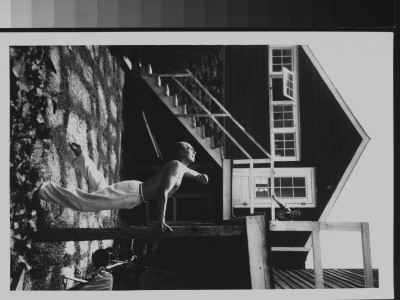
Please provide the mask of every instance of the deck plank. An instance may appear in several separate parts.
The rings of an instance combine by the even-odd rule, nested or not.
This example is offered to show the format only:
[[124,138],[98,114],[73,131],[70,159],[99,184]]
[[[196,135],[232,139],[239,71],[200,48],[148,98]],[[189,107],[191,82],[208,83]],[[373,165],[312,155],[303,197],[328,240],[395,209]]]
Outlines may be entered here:
[[[275,289],[314,289],[314,269],[289,269],[291,270],[274,269]],[[323,269],[324,281],[324,287],[328,289],[353,288],[365,288],[364,284],[363,269]],[[373,268],[373,278],[374,288],[379,287],[379,270]]]

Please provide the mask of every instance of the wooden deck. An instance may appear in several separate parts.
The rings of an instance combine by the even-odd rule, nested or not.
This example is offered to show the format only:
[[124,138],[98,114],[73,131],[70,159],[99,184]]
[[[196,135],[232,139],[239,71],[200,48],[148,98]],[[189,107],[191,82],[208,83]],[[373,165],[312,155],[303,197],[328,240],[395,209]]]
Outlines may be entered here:
[[[363,269],[323,269],[324,287],[326,289],[351,288],[365,288],[364,283],[364,278]],[[314,289],[314,269],[301,269],[281,270],[275,269],[274,272],[275,289]],[[373,269],[373,284],[374,288],[379,288],[379,273],[377,269]]]

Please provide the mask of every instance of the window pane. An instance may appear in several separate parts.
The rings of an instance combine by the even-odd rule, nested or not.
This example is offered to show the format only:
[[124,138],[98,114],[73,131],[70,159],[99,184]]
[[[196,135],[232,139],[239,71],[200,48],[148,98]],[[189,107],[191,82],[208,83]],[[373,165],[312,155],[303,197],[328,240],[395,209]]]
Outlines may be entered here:
[[285,143],[285,148],[290,149],[294,149],[295,145],[294,146],[294,142],[290,141],[286,142]]
[[292,178],[288,177],[290,178],[286,177],[282,177],[284,178],[281,178],[281,186],[284,187],[292,187]]
[[273,65],[273,72],[280,72],[281,70],[281,66],[279,65]]
[[286,150],[285,153],[286,155],[284,156],[295,156],[295,151],[293,150]]
[[292,121],[284,121],[284,127],[294,127],[294,122]]
[[274,127],[277,128],[283,128],[284,126],[284,122],[282,121],[275,121],[274,123]]
[[288,113],[290,112],[293,113],[293,106],[291,105],[285,105],[284,107],[284,111]]
[[306,189],[304,188],[295,188],[294,191],[294,197],[306,197]]
[[274,105],[274,112],[283,112],[285,110],[286,112],[286,110],[284,105]]
[[282,113],[274,113],[274,119],[277,120],[282,120],[284,116],[284,114]]
[[281,65],[282,61],[282,58],[280,57],[273,57],[272,63],[275,65]]
[[286,64],[291,64],[292,62],[292,57],[283,57],[283,63]]
[[283,64],[283,67],[287,68],[289,71],[293,71],[292,66],[291,64]]
[[286,135],[285,133],[285,138],[286,140],[290,140],[294,141],[294,134],[292,133],[287,133]]
[[281,49],[273,49],[272,51],[272,55],[275,56],[280,56],[281,54]]
[[285,112],[283,116],[284,116],[284,119],[289,120],[289,119],[293,119],[293,113],[291,112]]
[[282,52],[283,56],[291,56],[292,54],[292,49],[282,49]]
[[282,134],[275,134],[275,140],[278,141],[283,141],[284,139],[284,135]]
[[281,191],[281,197],[293,198],[293,192],[292,188],[282,188]]
[[256,184],[256,197],[269,197],[268,186],[268,184]]
[[295,188],[296,187],[305,187],[305,178],[299,177],[295,177],[296,178],[293,178]]

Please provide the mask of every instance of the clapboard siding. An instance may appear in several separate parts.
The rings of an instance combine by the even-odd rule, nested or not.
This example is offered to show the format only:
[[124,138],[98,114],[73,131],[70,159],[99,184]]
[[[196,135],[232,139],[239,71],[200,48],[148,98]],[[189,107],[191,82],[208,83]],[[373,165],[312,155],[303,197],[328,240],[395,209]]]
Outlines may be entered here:
[[327,86],[304,51],[299,47],[299,85],[301,136],[301,160],[298,164],[298,166],[316,167],[317,195],[318,205],[311,218],[316,221],[332,195],[362,140],[361,136]]
[[[313,167],[316,171],[317,209],[303,209],[303,217],[308,220],[317,220],[333,193],[361,142],[362,138],[302,48],[299,46],[299,99],[301,155],[300,161],[290,162],[276,162],[275,167]],[[231,113],[256,140],[269,151],[269,129],[268,84],[268,46],[251,45],[253,46],[225,46],[225,106]],[[260,154],[248,139],[241,134],[238,129],[227,121],[227,127],[232,129],[233,135],[246,150],[250,149],[249,153],[255,157],[259,158]],[[226,158],[243,158],[239,149],[227,142]]]
[[[268,87],[268,46],[250,45],[252,46],[225,46],[225,106],[235,119],[264,147],[269,151],[269,130]],[[237,127],[227,120],[226,125],[231,131],[233,135],[245,149],[255,158],[264,158],[248,138],[243,135]],[[227,158],[244,158],[239,150],[227,140],[227,147],[226,154]]]

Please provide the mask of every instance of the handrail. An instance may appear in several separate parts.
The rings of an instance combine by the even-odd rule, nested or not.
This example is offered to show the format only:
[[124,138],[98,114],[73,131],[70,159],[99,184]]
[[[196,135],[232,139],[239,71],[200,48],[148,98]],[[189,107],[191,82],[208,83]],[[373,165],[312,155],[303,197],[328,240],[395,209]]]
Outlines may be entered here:
[[[270,159],[270,174],[271,184],[270,188],[271,192],[271,219],[275,221],[275,215],[274,200],[276,201],[275,197],[274,178],[274,159],[270,153],[261,145],[256,141],[252,135],[248,133],[244,127],[229,113],[226,109],[205,87],[187,68],[186,70],[187,74],[152,74],[153,76],[157,76],[158,80],[162,77],[171,77],[175,82],[206,114],[179,114],[176,116],[202,116],[211,118],[214,122],[242,152],[250,161],[250,171],[252,174],[253,164],[253,159],[216,118],[217,117],[228,117],[258,148],[263,153]],[[198,85],[210,98],[223,112],[223,114],[213,114],[183,85],[177,78],[180,77],[191,77]],[[250,188],[250,209],[251,213],[254,213],[253,200],[253,193]],[[250,181],[252,180],[252,176],[250,176]],[[252,186],[251,181],[249,186]]]
[[211,116],[218,117],[227,117],[227,114],[195,114],[197,113],[191,114],[193,113],[188,113],[186,114],[175,114],[175,116],[180,117],[213,117]]
[[[323,289],[324,286],[320,239],[320,231],[357,231],[361,233],[361,240],[363,257],[364,277],[364,286],[368,288],[373,288],[373,278],[371,257],[369,223],[365,222],[325,222],[303,221],[270,221],[269,231],[279,231],[312,232],[312,245],[314,269],[315,287]],[[270,249],[274,251],[283,251],[287,248],[286,251],[302,251],[308,247],[282,247],[281,249]]]
[[[206,113],[211,115],[211,112],[198,100],[197,99],[186,87],[173,76],[171,78],[183,89],[196,104],[206,112]],[[252,159],[250,155],[243,149],[233,136],[231,136],[227,130],[219,122],[215,117],[211,116],[210,118],[214,121],[216,125],[220,127],[223,132],[228,136],[243,153],[250,159]]]
[[194,77],[192,73],[187,69],[186,70],[190,75],[190,76],[205,92],[223,112],[227,114],[229,118],[233,121],[252,142],[269,158],[271,159],[271,155],[254,139],[238,121],[233,117],[217,99],[210,93],[198,79]]

